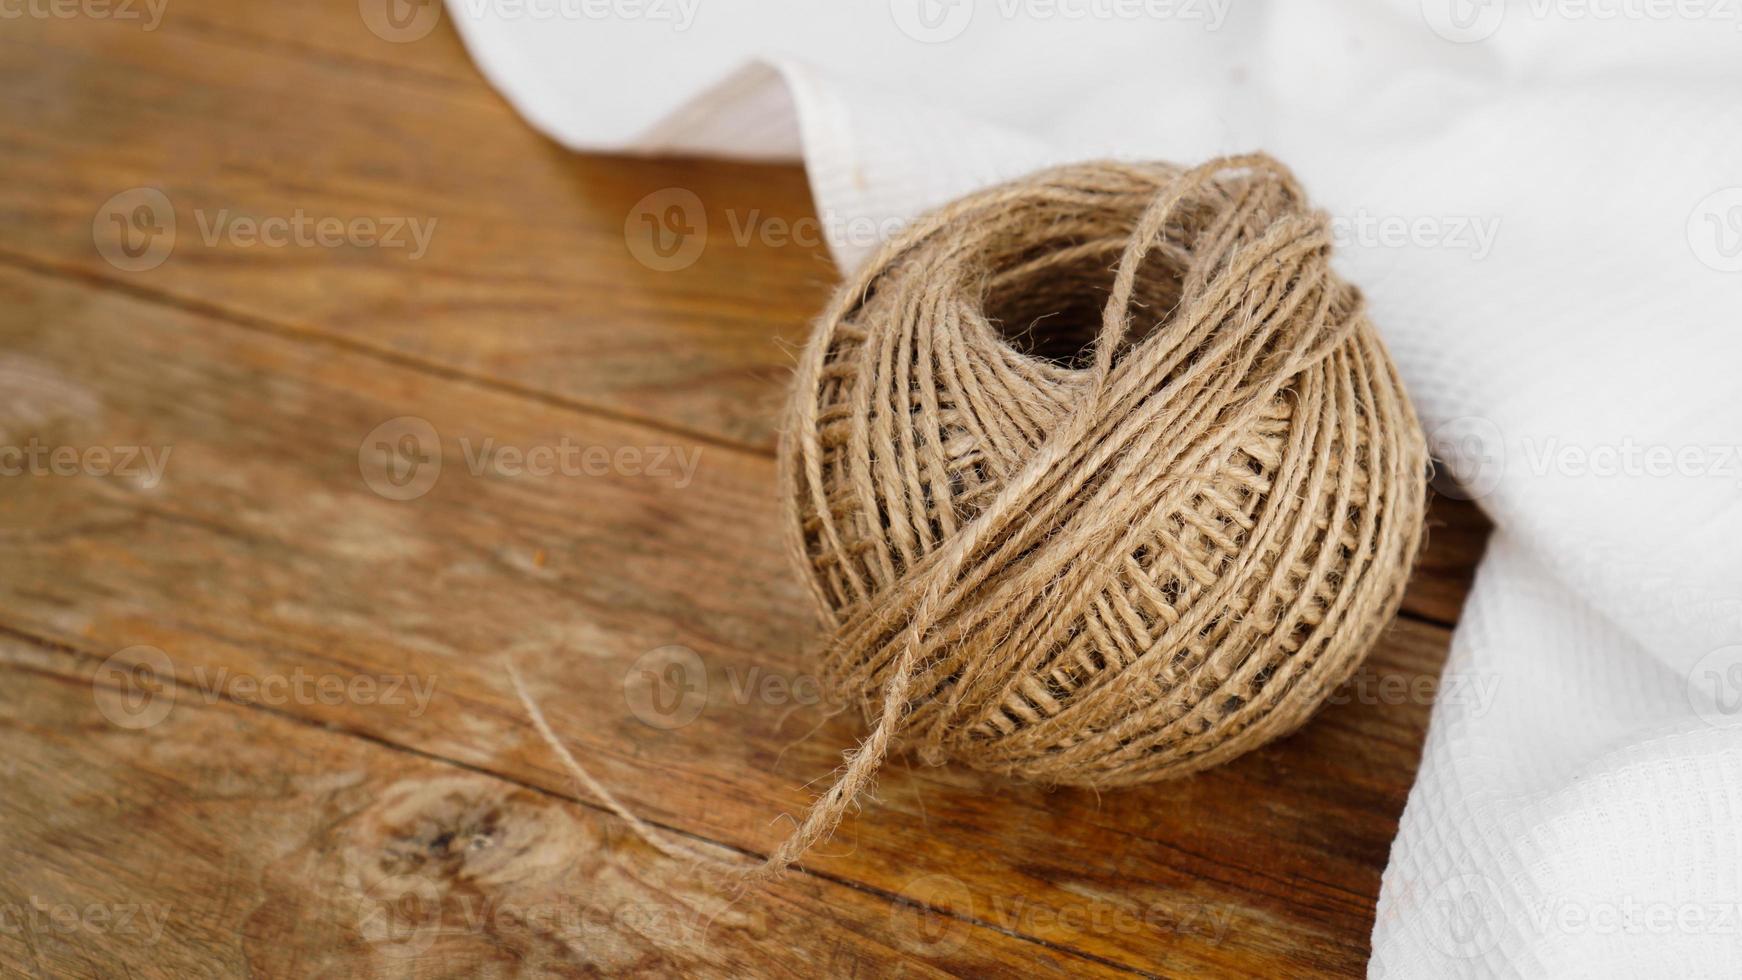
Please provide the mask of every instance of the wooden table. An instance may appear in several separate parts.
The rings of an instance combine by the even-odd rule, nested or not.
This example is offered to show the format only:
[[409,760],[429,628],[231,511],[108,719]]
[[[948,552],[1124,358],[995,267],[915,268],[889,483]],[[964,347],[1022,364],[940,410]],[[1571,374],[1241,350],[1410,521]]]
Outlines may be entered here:
[[[1435,678],[1485,529],[1472,508],[1441,503],[1403,614],[1358,679],[1298,735],[1196,779],[1109,794],[1015,786],[969,772],[897,762],[835,838],[771,888],[731,904],[705,876],[651,848],[566,775],[515,699],[500,660],[512,654],[564,742],[639,816],[719,858],[749,862],[773,848],[863,729],[852,713],[829,716],[806,669],[817,626],[780,547],[771,447],[784,378],[836,275],[823,250],[759,232],[812,213],[799,169],[575,156],[538,137],[479,79],[447,23],[406,44],[376,36],[353,3],[177,0],[153,27],[145,0],[121,8],[84,0],[65,18],[42,4],[0,24],[0,446],[0,665],[0,974],[35,976],[907,975],[932,973],[1349,975],[1364,968],[1381,871],[1418,758]],[[694,192],[708,217],[706,248],[682,271],[652,269],[625,246],[644,197],[674,186]]]

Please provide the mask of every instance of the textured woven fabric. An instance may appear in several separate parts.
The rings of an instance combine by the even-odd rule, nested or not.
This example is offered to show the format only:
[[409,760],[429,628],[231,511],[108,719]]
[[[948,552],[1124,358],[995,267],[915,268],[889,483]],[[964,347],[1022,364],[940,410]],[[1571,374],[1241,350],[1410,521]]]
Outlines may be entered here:
[[[1742,34],[1726,4],[1290,0],[1287,4],[1171,4],[1172,16],[1045,16],[1042,4],[943,5],[915,20],[916,3],[841,3],[822,16],[797,1],[710,5],[682,32],[653,22],[549,22],[459,14],[461,33],[487,73],[534,123],[568,145],[804,159],[827,232],[898,219],[1050,163],[1107,157],[1192,161],[1260,148],[1285,161],[1338,223],[1338,270],[1361,287],[1434,446],[1498,525],[1452,645],[1420,770],[1384,878],[1374,935],[1373,976],[1732,976],[1742,947],[1742,514],[1742,383]],[[861,263],[877,243],[838,233],[831,244],[845,268]]]

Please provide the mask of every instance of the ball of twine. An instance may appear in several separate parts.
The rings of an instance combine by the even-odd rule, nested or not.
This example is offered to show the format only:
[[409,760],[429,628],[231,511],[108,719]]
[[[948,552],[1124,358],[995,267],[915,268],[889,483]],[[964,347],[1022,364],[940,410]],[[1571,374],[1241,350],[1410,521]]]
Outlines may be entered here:
[[844,285],[819,324],[801,365],[782,441],[781,468],[791,547],[832,633],[821,655],[824,681],[864,709],[872,731],[768,867],[778,870],[830,833],[892,749],[911,748],[926,762],[952,761],[1041,783],[1112,787],[1177,776],[1218,764],[1294,729],[1350,674],[1395,612],[1421,535],[1427,456],[1421,430],[1357,291],[1331,271],[1329,226],[1284,166],[1262,154],[1221,159],[1188,171],[1165,164],[1090,163],[1056,168],[961,199],[917,222]]

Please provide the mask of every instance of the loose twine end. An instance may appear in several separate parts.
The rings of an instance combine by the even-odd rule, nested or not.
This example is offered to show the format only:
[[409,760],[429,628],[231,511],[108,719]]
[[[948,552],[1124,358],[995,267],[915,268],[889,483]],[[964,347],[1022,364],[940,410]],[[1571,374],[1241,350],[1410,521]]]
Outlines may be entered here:
[[[637,837],[666,856],[682,862],[695,871],[704,871],[724,878],[733,888],[732,902],[779,876],[812,846],[829,835],[857,793],[845,793],[842,780],[823,795],[795,834],[789,837],[772,855],[755,865],[705,852],[675,834],[641,819],[579,762],[557,735],[536,700],[532,697],[513,658],[504,654],[501,664],[533,727],[583,794],[593,797],[624,822]],[[853,759],[863,774],[849,785],[862,787],[883,759],[881,751],[871,760],[863,745]],[[838,805],[823,806],[824,801],[842,801]]]

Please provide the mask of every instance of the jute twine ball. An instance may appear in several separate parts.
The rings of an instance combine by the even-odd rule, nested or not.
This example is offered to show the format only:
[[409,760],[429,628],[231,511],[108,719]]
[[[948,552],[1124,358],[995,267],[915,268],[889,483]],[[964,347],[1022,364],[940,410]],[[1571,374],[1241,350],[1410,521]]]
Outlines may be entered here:
[[1422,530],[1427,456],[1420,428],[1357,290],[1331,271],[1329,227],[1284,166],[1256,154],[1185,170],[1164,164],[1094,163],[1061,167],[964,198],[918,221],[845,284],[820,322],[800,367],[783,439],[781,468],[791,547],[831,632],[820,665],[827,684],[865,709],[872,731],[772,865],[782,865],[829,833],[892,749],[1049,784],[1113,787],[1177,776],[1220,763],[1297,728],[1352,671],[1396,611]]

